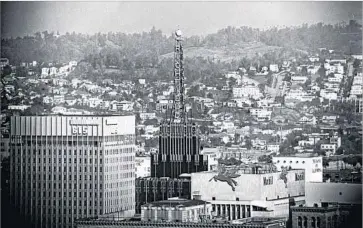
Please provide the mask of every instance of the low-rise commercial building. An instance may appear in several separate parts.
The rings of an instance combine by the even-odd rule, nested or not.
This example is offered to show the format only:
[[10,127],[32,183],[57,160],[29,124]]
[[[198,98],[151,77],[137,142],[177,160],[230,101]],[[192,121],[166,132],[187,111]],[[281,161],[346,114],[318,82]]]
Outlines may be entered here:
[[191,174],[191,190],[192,198],[209,202],[212,204],[213,212],[214,216],[224,216],[229,220],[233,220],[257,216],[265,216],[269,217],[280,216],[288,216],[289,212],[290,199],[293,199],[298,205],[304,203],[305,188],[304,170],[285,170],[282,172],[277,172],[275,167],[271,165],[263,167],[258,165],[254,166],[246,166],[242,164],[239,168],[230,169],[225,167],[225,170],[200,172]]

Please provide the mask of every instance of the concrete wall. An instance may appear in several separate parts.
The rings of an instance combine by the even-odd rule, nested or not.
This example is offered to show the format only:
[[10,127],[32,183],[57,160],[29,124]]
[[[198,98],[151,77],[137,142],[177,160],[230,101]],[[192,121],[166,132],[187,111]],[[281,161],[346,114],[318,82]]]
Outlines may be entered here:
[[[288,180],[286,189],[284,181],[280,179],[280,173],[258,174],[241,174],[240,177],[233,179],[238,183],[233,192],[231,185],[230,187],[227,182],[215,181],[212,178],[218,173],[214,172],[207,172],[191,173],[191,191],[192,197],[195,195],[201,195],[201,200],[212,201],[212,196],[219,200],[235,201],[237,197],[241,200],[256,200],[277,199],[277,195],[280,198],[291,196],[303,195],[305,191],[304,186],[305,185],[304,180],[300,181],[295,181],[295,173],[303,173],[303,170],[292,170],[288,172],[287,178]],[[273,177],[273,184],[269,185],[264,185],[264,178]]]
[[333,183],[306,183],[306,206],[312,206],[315,204],[321,205],[322,202],[332,203],[351,204],[362,204],[362,184]]
[[25,117],[17,116],[13,116],[11,119],[11,126],[10,131],[11,135],[21,135],[26,136],[26,135],[49,136],[106,136],[130,134],[135,134],[135,116],[111,116],[105,117],[83,116],[23,116]]
[[279,171],[280,171],[282,166],[286,167],[287,166],[291,166],[292,169],[304,169],[305,171],[305,178],[306,182],[322,182],[323,180],[323,170],[322,157],[305,157],[307,158],[301,157],[273,157],[273,162],[276,166]]

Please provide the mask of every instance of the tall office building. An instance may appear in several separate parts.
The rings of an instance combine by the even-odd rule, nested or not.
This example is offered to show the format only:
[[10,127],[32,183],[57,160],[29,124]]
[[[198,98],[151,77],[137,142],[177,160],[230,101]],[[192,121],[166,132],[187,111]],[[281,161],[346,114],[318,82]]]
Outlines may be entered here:
[[13,116],[11,120],[10,143],[10,192],[11,202],[21,217],[26,219],[34,227],[70,227],[74,225],[75,219],[87,217],[99,216],[105,214],[116,214],[120,216],[133,216],[135,212],[135,169],[134,165],[135,127],[135,116]]
[[192,123],[187,117],[185,106],[184,89],[184,76],[183,57],[182,34],[180,30],[176,30],[175,35],[174,60],[174,99],[171,118],[166,119],[160,124],[159,147],[159,152],[151,157],[151,177],[163,177],[178,178],[181,173],[189,173],[207,170],[207,162],[200,153],[200,141],[199,130],[195,123]]

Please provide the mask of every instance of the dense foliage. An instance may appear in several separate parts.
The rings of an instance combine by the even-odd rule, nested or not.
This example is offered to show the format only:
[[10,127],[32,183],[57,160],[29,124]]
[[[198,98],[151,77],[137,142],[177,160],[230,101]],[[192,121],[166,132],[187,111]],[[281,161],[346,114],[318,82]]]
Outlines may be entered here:
[[[158,66],[160,56],[173,51],[173,36],[169,36],[163,35],[161,30],[157,30],[153,27],[150,32],[146,33],[136,34],[115,33],[111,32],[104,34],[98,33],[93,35],[77,34],[76,33],[61,35],[56,35],[47,31],[37,33],[32,36],[2,39],[1,44],[2,48],[1,53],[1,57],[9,58],[10,62],[14,64],[18,64],[25,61],[28,62],[35,60],[39,62],[67,62],[71,60],[75,60],[79,61],[84,60],[92,64],[96,69],[97,65],[112,66],[123,69],[153,67]],[[348,52],[354,50],[359,53],[362,49],[360,40],[362,39],[361,26],[354,21],[350,21],[349,24],[342,23],[334,25],[326,25],[322,23],[314,24],[309,26],[305,24],[299,27],[287,28],[280,29],[274,28],[263,31],[244,26],[239,28],[231,27],[219,30],[217,33],[209,35],[205,37],[193,36],[185,39],[185,48],[190,47],[203,47],[215,48],[247,42],[259,41],[268,45],[310,51],[322,47]]]

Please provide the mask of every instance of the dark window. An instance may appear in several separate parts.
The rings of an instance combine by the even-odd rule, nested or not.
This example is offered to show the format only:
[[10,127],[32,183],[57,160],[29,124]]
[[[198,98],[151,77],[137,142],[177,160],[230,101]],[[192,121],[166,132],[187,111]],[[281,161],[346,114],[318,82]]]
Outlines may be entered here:
[[212,197],[212,200],[216,200],[216,198],[214,197]]
[[239,201],[239,198],[237,196],[236,201]]

